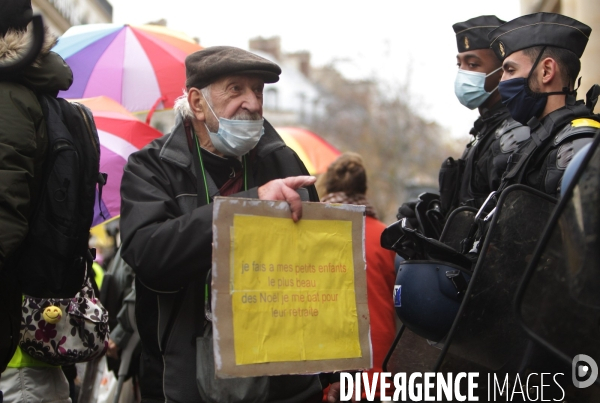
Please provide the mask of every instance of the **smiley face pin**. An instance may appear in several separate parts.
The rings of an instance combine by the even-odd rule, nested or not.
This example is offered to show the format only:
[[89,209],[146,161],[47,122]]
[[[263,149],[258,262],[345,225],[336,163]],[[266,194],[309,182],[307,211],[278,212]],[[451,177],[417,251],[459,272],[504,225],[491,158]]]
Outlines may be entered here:
[[49,306],[44,309],[42,316],[47,323],[54,324],[58,323],[61,320],[62,316],[62,312],[60,308],[56,306]]

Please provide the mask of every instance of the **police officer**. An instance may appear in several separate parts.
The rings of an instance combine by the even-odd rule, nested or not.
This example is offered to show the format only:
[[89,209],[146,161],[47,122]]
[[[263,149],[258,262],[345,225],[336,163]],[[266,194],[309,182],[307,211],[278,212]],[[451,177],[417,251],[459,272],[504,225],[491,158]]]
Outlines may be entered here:
[[503,62],[503,73],[499,88],[502,100],[515,120],[530,127],[531,138],[521,143],[511,156],[500,189],[515,183],[522,183],[555,197],[560,194],[561,179],[565,169],[575,153],[591,141],[596,129],[600,127],[598,116],[592,114],[599,88],[595,85],[588,93],[587,104],[577,100],[574,85],[580,70],[580,60],[591,33],[591,27],[567,16],[551,13],[537,13],[520,17],[506,23],[490,32],[489,37],[492,49]]
[[[441,211],[446,217],[457,207],[465,205],[479,207],[491,191],[498,189],[509,156],[519,142],[529,138],[529,129],[511,119],[509,112],[501,102],[501,98],[497,90],[502,73],[501,61],[490,48],[489,33],[505,22],[495,16],[487,15],[473,18],[453,25],[458,49],[457,60],[458,71],[455,81],[455,93],[460,103],[470,109],[478,108],[480,116],[474,123],[470,133],[473,137],[471,142],[467,145],[460,159],[447,158],[442,165],[439,176]],[[407,217],[412,226],[417,228],[418,223],[415,217],[414,208],[416,201],[403,204],[399,209],[398,218]]]

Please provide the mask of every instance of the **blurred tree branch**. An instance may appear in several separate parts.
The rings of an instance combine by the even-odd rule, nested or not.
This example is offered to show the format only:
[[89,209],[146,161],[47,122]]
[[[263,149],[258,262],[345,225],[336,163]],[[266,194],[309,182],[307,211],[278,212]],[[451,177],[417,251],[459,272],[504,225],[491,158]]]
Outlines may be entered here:
[[383,222],[390,223],[394,221],[397,208],[410,197],[416,197],[410,189],[428,189],[437,191],[438,170],[445,158],[451,155],[458,157],[466,142],[448,140],[449,135],[436,123],[427,121],[414,111],[410,104],[410,96],[407,85],[394,87],[376,79],[356,81],[345,80],[338,74],[321,76],[316,80],[328,94],[326,113],[305,123],[308,128],[319,134],[342,151],[354,151],[362,155],[368,171],[368,198],[377,210]]

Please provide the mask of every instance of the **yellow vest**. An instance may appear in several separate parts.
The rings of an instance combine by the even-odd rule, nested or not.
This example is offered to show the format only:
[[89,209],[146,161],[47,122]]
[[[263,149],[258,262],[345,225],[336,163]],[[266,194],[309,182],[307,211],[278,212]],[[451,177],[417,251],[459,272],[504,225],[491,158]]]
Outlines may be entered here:
[[18,347],[17,347],[16,351],[12,358],[8,364],[8,367],[12,368],[33,367],[54,367],[54,366],[41,361],[36,359],[25,353]]
[[100,291],[103,280],[104,274],[104,270],[101,266],[101,265],[94,261],[92,265],[95,275],[95,281],[98,288]]

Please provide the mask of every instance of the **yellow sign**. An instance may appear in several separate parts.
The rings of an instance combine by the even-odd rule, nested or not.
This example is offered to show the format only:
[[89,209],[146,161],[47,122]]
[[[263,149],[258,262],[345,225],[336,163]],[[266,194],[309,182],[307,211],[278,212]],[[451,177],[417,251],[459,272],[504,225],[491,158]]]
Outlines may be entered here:
[[365,224],[365,206],[303,202],[302,207],[302,219],[294,224],[287,202],[225,197],[216,197],[213,206],[213,240],[211,298],[215,370],[217,378],[314,373],[364,369],[372,367],[364,248]]
[[352,221],[310,220],[303,219],[296,223],[289,219],[242,215],[236,214],[233,219],[231,281],[235,354],[237,365],[270,362],[316,360],[361,357],[359,338],[352,247]]

